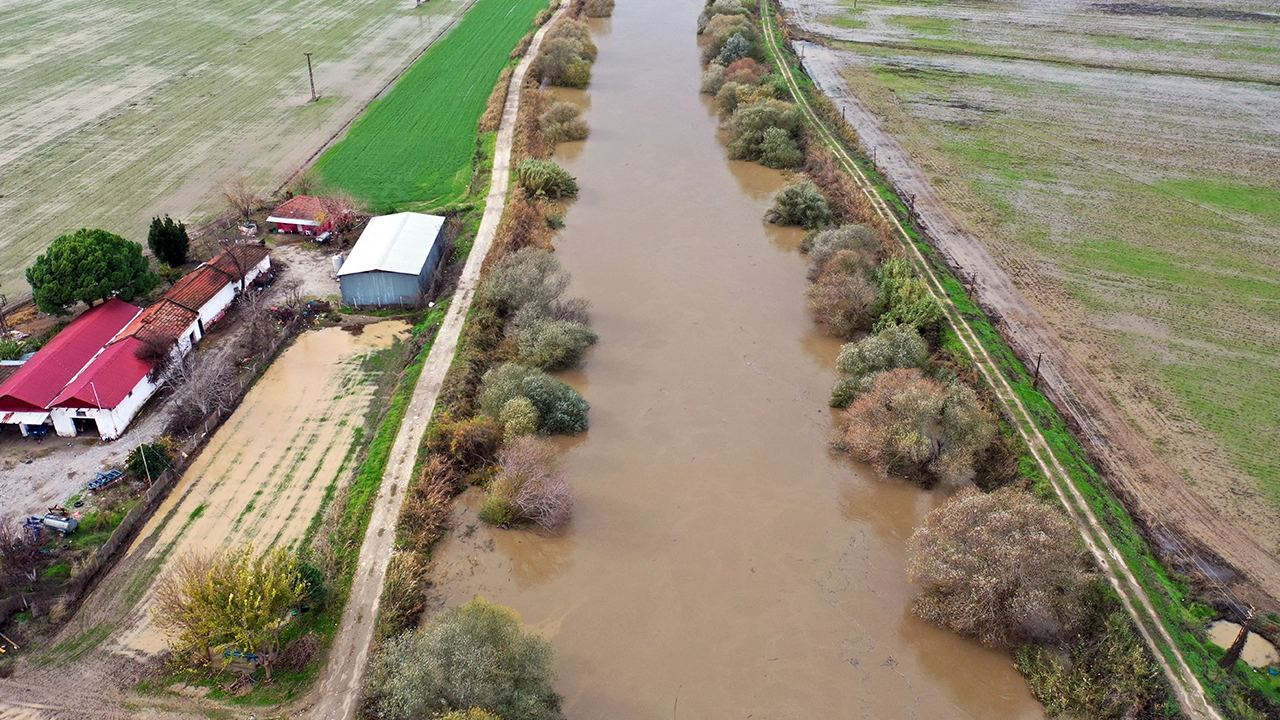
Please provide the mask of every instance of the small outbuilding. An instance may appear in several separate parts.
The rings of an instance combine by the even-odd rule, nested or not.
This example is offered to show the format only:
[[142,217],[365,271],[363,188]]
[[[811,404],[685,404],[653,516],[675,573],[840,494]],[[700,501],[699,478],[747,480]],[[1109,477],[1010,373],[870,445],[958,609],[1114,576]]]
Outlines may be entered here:
[[275,224],[278,232],[317,235],[348,223],[352,218],[352,212],[348,204],[335,199],[304,195],[299,195],[291,198],[276,208],[266,220]]
[[430,285],[442,251],[442,233],[445,221],[443,217],[407,212],[373,217],[337,273],[344,303],[353,306],[400,306],[417,304]]

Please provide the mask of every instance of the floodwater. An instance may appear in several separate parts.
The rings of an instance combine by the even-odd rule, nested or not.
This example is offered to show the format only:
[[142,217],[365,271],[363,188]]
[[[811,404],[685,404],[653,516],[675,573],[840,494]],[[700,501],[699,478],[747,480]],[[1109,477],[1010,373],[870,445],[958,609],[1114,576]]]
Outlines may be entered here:
[[[1280,664],[1280,654],[1271,643],[1256,634],[1250,633],[1240,658],[1253,668],[1261,668],[1273,665]],[[1207,631],[1208,639],[1215,644],[1223,648],[1229,648],[1237,637],[1241,628],[1239,624],[1221,620],[1211,624]]]
[[915,619],[908,610],[914,592],[904,579],[905,540],[941,498],[833,457],[826,446],[832,420],[827,405],[838,344],[818,333],[804,307],[805,261],[796,250],[803,233],[768,226],[760,220],[784,177],[757,165],[727,161],[710,101],[699,95],[695,18],[703,4],[697,0],[619,2],[613,19],[593,22],[600,53],[589,96],[590,139],[563,148],[559,158],[581,183],[581,196],[570,209],[556,252],[574,277],[572,292],[589,298],[600,342],[583,369],[567,377],[591,402],[590,433],[563,442],[565,467],[575,488],[577,515],[569,531],[558,537],[478,526],[471,494],[461,508],[462,528],[439,549],[439,592],[447,606],[478,595],[519,610],[527,625],[552,640],[568,718],[1038,718],[1044,716],[1008,657]]
[[[302,537],[319,508],[327,487],[337,479],[348,464],[356,427],[362,427],[373,388],[360,368],[360,361],[373,350],[388,347],[396,336],[402,336],[409,327],[401,321],[385,321],[365,326],[359,335],[334,327],[304,333],[274,361],[229,419],[223,424],[135,540],[121,566],[137,552],[162,564],[192,550],[216,550],[253,542],[259,550],[275,545],[292,543]],[[133,626],[117,637],[122,650],[150,654],[165,649],[164,638],[151,626],[149,613],[142,612]],[[145,598],[137,607],[146,609],[150,604]]]

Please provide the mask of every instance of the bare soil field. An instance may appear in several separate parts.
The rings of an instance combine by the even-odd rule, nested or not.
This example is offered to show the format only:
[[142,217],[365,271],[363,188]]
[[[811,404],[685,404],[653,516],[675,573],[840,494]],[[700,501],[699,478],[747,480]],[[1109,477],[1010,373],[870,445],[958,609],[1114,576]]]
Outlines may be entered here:
[[[83,226],[102,227],[141,242],[151,215],[168,213],[189,223],[210,217],[220,209],[216,188],[238,173],[247,176],[255,187],[269,192],[318,150],[465,7],[465,0],[438,0],[418,6],[401,0],[268,2],[200,0],[179,5],[125,0],[98,3],[76,0],[29,3],[0,0],[0,201],[0,291],[12,300],[29,294],[22,272],[55,236]],[[311,103],[305,52],[312,52],[318,102]]]
[[[937,197],[937,212],[982,252],[961,259],[944,241],[944,251],[981,276],[983,254],[1030,305],[1024,312],[1004,312],[1023,351],[1042,351],[1098,433],[1094,445],[1117,450],[1110,459],[1147,517],[1172,522],[1259,580],[1274,598],[1280,585],[1272,557],[1280,545],[1280,466],[1274,452],[1280,426],[1280,361],[1280,234],[1273,225],[1280,216],[1280,90],[1274,83],[1280,24],[1260,8],[1239,4],[1186,4],[1174,13],[1160,6],[1019,2],[996,5],[858,2],[858,10],[835,3],[790,0],[796,26],[829,39],[835,50],[807,49],[806,65],[826,92],[848,105],[866,147],[900,184],[915,175]],[[1037,338],[1031,327],[1042,317],[1051,335]],[[923,190],[916,206],[933,206]],[[1031,334],[1019,341],[1017,323]]]

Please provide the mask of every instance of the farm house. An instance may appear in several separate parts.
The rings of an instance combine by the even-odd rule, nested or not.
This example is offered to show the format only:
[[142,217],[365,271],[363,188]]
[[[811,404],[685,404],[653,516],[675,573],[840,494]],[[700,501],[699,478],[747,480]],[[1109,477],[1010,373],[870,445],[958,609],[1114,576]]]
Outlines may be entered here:
[[275,224],[278,232],[293,233],[319,234],[351,220],[352,210],[344,203],[333,199],[304,195],[300,195],[289,199],[276,208],[266,220]]
[[145,309],[114,299],[84,312],[0,386],[0,423],[17,425],[24,436],[50,424],[59,436],[72,437],[93,427],[105,441],[118,438],[159,387],[152,372],[157,362],[167,354],[185,356],[204,335],[207,327],[221,318],[244,286],[271,266],[267,249],[255,246],[232,246],[175,283],[158,302]]
[[372,218],[338,272],[343,302],[353,306],[383,306],[416,304],[430,285],[442,248],[443,217],[406,212]]

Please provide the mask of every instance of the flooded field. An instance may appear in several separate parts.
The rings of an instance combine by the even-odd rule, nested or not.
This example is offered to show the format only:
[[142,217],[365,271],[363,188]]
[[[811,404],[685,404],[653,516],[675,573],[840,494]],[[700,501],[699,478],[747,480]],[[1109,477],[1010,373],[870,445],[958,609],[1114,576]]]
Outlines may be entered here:
[[[276,360],[187,471],[120,561],[121,568],[142,568],[153,577],[163,570],[164,562],[191,550],[217,550],[252,542],[260,549],[279,544],[289,545],[302,537],[319,508],[326,491],[349,465],[357,428],[362,426],[373,387],[360,364],[371,350],[388,347],[408,326],[397,320],[368,325],[358,336],[334,327],[305,333]],[[145,654],[157,653],[165,647],[163,637],[152,629],[145,598],[113,640],[120,650]]]
[[697,91],[700,73],[694,32],[698,0],[619,3],[612,20],[593,21],[600,53],[589,92],[561,96],[586,102],[591,139],[563,147],[559,158],[583,188],[557,244],[560,259],[574,277],[573,293],[589,298],[600,341],[583,370],[567,377],[592,405],[590,433],[563,441],[565,465],[576,491],[576,519],[562,537],[488,529],[475,519],[474,504],[463,499],[459,529],[437,552],[441,600],[451,606],[478,594],[518,610],[528,625],[552,639],[567,717],[693,717],[1040,718],[1043,714],[1005,654],[987,650],[915,619],[907,609],[913,594],[904,574],[905,540],[941,497],[839,460],[826,451],[831,419],[827,406],[838,344],[817,332],[804,307],[805,264],[797,249],[802,233],[764,225],[760,219],[784,176],[756,165],[726,161],[713,108]]

